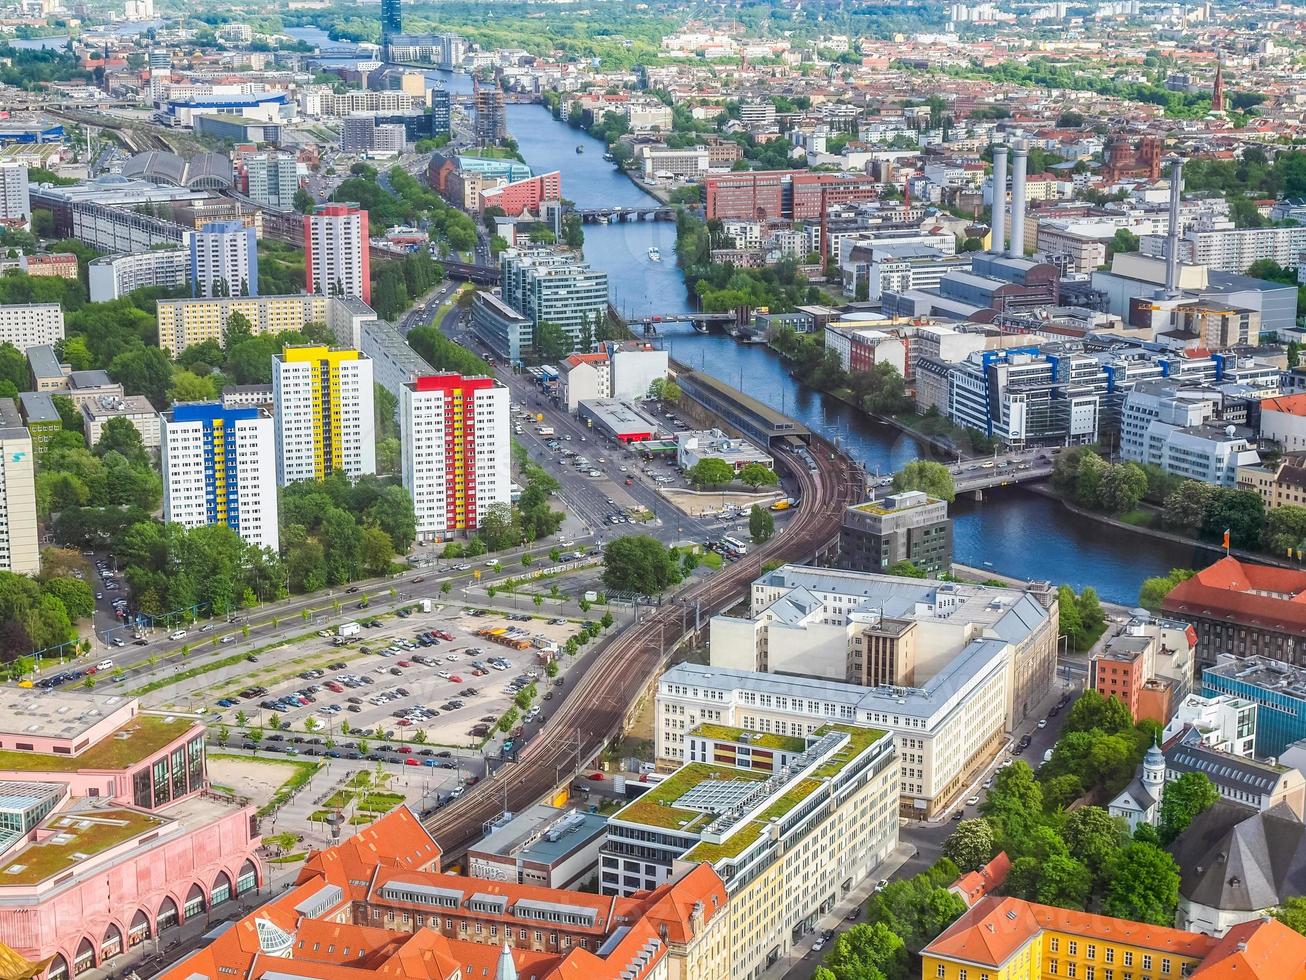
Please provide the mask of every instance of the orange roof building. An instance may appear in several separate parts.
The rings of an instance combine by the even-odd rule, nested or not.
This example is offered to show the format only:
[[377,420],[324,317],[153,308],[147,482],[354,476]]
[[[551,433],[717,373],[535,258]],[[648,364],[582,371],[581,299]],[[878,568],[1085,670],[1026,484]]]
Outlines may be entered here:
[[216,980],[300,977],[318,980],[360,980],[374,976],[411,980],[454,980],[473,976],[495,980],[642,980],[653,976],[726,977],[729,960],[727,897],[721,880],[709,865],[699,865],[674,882],[626,899],[440,873],[441,850],[409,809],[401,807],[339,844],[311,854],[293,886],[241,920],[204,947],[158,975],[161,980]]
[[922,950],[922,979],[927,980],[1047,980],[1054,978],[1123,980],[1127,977],[1172,980],[1190,976],[1204,980],[1306,980],[1306,938],[1268,918],[1235,926],[1223,939],[1197,933],[1031,903],[1017,898],[990,896],[979,901]]
[[962,875],[948,890],[962,898],[968,908],[974,907],[980,900],[997,891],[1004,884],[1011,867],[1011,861],[1004,851],[1000,851],[990,862],[980,869]]
[[1236,651],[1239,656],[1264,656],[1302,667],[1306,636],[1306,572],[1248,562],[1227,555],[1173,588],[1163,601],[1163,611],[1167,617],[1193,624],[1197,633],[1196,659],[1198,671],[1214,665],[1221,653]]

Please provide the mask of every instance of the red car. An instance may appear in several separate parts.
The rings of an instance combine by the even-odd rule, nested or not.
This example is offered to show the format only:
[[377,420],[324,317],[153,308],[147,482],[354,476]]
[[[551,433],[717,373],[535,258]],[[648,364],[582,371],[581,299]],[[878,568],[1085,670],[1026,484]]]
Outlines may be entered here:
[[605,779],[605,774],[602,772],[593,772],[586,777],[592,781],[601,781]]
[[404,764],[411,766],[418,766],[421,764],[417,758],[409,757],[404,760]]
[[452,675],[449,679],[452,683],[459,684],[463,683],[463,679],[458,675]]
[[408,668],[412,666],[412,662],[405,660],[401,660],[397,662],[399,667]]
[[397,751],[401,754],[407,755],[412,753],[412,750],[410,746],[405,745],[400,747]]

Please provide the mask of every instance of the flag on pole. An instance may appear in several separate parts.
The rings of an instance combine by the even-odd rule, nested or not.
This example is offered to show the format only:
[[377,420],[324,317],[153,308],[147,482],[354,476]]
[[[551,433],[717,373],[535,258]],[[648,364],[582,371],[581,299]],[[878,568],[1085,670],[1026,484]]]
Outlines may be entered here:
[[1227,555],[1230,550],[1230,529],[1226,529],[1223,533],[1223,547]]

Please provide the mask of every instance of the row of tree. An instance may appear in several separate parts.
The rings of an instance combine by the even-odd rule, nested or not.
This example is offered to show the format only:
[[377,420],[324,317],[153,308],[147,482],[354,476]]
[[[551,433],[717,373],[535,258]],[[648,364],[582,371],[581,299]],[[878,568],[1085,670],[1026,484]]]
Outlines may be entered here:
[[825,346],[819,336],[799,334],[787,326],[781,326],[771,337],[771,346],[791,363],[794,376],[811,387],[835,394],[867,412],[882,414],[894,414],[911,411],[915,401],[908,395],[902,375],[890,364],[884,362],[876,363],[870,371],[850,372],[844,370],[836,351]]

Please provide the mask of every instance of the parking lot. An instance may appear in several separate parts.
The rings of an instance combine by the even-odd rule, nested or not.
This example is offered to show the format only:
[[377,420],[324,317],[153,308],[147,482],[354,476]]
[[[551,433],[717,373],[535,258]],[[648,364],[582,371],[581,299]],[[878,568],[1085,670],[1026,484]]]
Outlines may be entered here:
[[[221,721],[210,721],[211,730],[223,724],[230,729],[228,746],[290,754],[437,766],[451,757],[450,749],[479,749],[522,688],[535,683],[539,698],[519,723],[542,724],[558,688],[566,683],[570,657],[560,658],[557,678],[547,678],[547,662],[580,627],[572,621],[468,609],[433,607],[430,613],[417,612],[383,621],[364,616],[341,627],[347,634],[339,646],[333,631],[324,630],[309,644],[323,656],[338,654],[338,658],[272,683],[249,685],[214,702]],[[238,730],[238,713],[243,713],[247,731]],[[262,741],[250,737],[248,728],[262,731]]]

